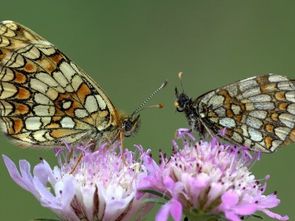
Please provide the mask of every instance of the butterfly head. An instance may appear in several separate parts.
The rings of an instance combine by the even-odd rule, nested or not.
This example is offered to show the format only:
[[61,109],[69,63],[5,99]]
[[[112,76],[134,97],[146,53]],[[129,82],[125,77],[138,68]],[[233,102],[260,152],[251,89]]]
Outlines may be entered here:
[[176,100],[174,104],[176,108],[176,109],[178,112],[182,112],[186,110],[191,102],[191,99],[183,92],[179,93],[177,88],[175,88],[175,90]]
[[121,130],[125,137],[128,137],[132,135],[136,132],[140,125],[140,118],[139,111],[140,113],[143,109],[150,108],[161,108],[164,106],[161,104],[146,106],[145,106],[151,98],[155,95],[167,85],[167,81],[164,81],[161,85],[161,86],[151,93],[151,95],[146,98],[135,110],[130,116],[124,117],[123,117],[122,121],[122,125]]
[[137,132],[138,129],[140,125],[140,115],[132,116],[133,115],[123,118],[122,122],[122,126],[121,128],[123,133],[125,137],[129,137]]

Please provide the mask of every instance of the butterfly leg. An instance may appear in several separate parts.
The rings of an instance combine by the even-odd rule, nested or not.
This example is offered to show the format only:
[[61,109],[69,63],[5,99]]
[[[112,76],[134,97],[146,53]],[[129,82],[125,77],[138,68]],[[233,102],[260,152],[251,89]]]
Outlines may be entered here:
[[216,136],[215,135],[212,131],[202,120],[203,119],[199,119],[198,126],[199,130],[198,130],[203,137],[207,139],[211,139]]

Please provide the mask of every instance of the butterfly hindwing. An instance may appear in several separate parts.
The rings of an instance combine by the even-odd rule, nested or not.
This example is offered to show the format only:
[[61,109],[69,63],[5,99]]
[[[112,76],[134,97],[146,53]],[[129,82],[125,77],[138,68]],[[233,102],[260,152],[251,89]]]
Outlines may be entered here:
[[98,136],[106,138],[108,133],[118,133],[117,126],[119,119],[118,113],[110,101],[100,87],[83,71],[53,45],[29,29],[21,25],[11,21],[5,21],[0,24],[0,117],[3,128],[8,137],[12,138],[25,146],[50,146],[58,144],[62,141],[72,143],[77,141],[85,137],[96,137]]

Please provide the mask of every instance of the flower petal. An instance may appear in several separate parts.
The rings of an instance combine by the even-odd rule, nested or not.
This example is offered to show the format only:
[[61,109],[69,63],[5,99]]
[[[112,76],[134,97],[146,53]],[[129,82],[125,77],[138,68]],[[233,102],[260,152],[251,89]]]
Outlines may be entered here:
[[175,221],[180,221],[182,216],[182,206],[180,202],[175,199],[172,199],[170,202],[171,206],[170,204],[170,211],[171,215]]
[[224,193],[221,198],[222,202],[222,207],[224,207],[226,209],[230,209],[238,203],[239,198],[237,194],[233,191],[228,191]]
[[158,213],[156,214],[155,221],[167,221],[169,216],[170,208],[170,204],[169,202],[167,203],[161,207]]
[[4,162],[11,178],[19,185],[26,190],[30,192],[37,197],[38,197],[38,194],[35,189],[33,185],[32,180],[28,179],[24,179],[18,170],[16,166],[12,160],[8,157],[6,155],[2,155]]
[[263,212],[270,217],[274,219],[280,220],[281,221],[285,221],[289,220],[289,217],[286,215],[283,216],[273,212],[267,209],[263,209],[262,212]]

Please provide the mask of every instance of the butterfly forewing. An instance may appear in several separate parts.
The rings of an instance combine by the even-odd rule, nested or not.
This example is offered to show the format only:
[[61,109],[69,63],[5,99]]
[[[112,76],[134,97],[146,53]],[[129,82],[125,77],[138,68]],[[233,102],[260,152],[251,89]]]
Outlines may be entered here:
[[295,131],[294,127],[295,119],[295,87],[292,81],[283,76],[272,74],[257,76],[236,82],[209,92],[201,96],[194,101],[196,110],[200,118],[201,123],[213,134],[218,134],[222,129],[226,128],[225,133],[225,139],[231,142],[250,147],[256,150],[267,152],[273,152],[276,148],[282,144],[287,144],[291,142],[295,142]]
[[5,21],[0,24],[0,118],[2,123],[2,127],[7,135],[25,146],[50,146],[63,142],[73,143],[86,137],[99,137],[102,139],[107,139],[114,136],[118,133],[117,126],[119,119],[118,113],[110,101],[100,87],[84,72],[53,45],[29,29],[21,25],[11,21]]

